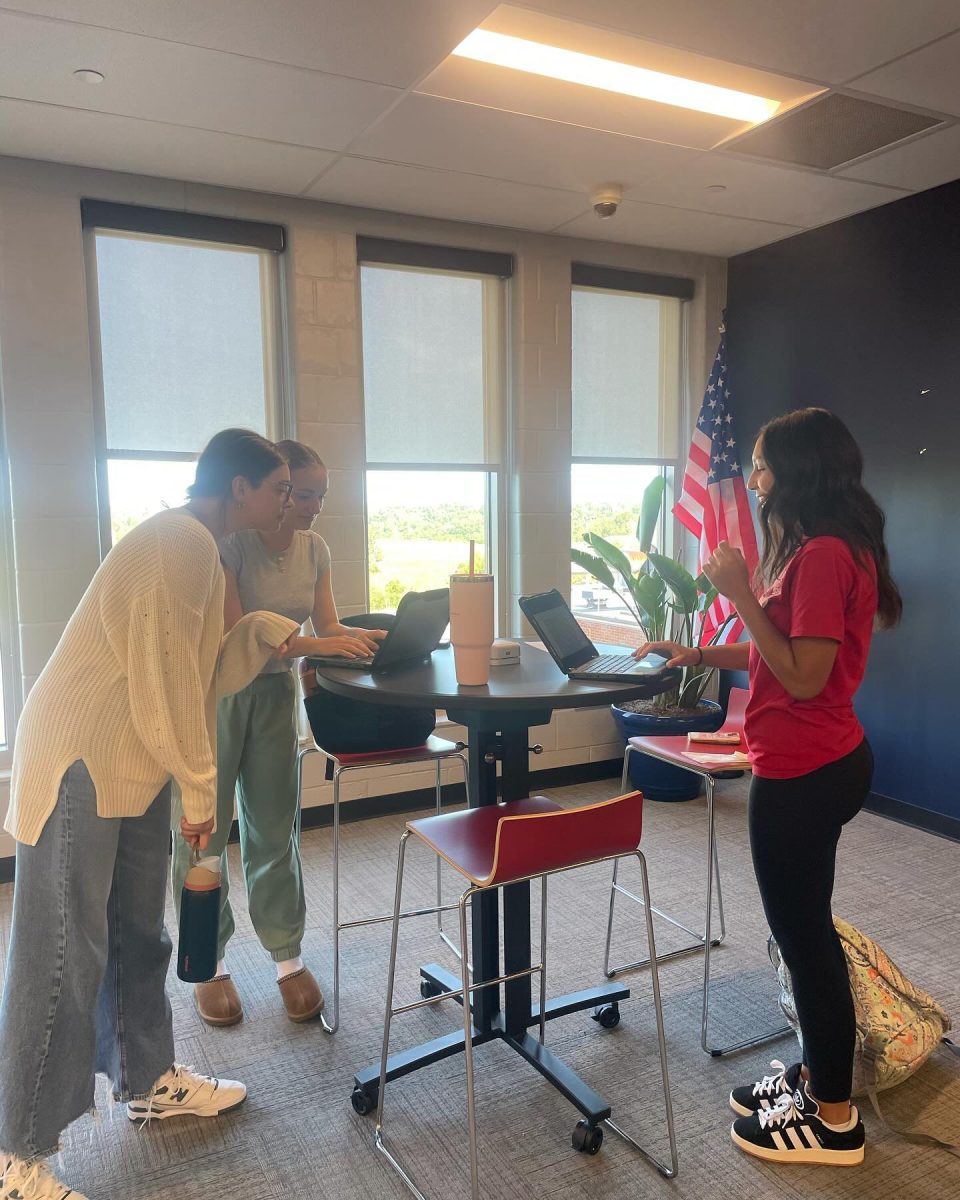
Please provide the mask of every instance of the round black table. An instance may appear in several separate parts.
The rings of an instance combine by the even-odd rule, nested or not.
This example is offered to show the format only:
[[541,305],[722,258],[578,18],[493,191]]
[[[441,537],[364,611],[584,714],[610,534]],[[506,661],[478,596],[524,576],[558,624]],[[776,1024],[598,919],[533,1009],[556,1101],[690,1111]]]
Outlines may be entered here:
[[[520,663],[491,667],[489,684],[475,688],[457,685],[451,648],[437,649],[429,660],[381,675],[327,666],[317,669],[317,681],[333,694],[377,704],[439,708],[468,731],[469,799],[471,807],[493,804],[498,800],[497,763],[501,766],[499,793],[505,802],[529,796],[529,728],[547,724],[555,709],[587,707],[655,695],[676,685],[680,672],[670,671],[629,683],[570,681],[537,643],[522,643]],[[473,992],[474,1038],[476,1045],[498,1037],[508,1043],[562,1092],[594,1124],[610,1116],[610,1106],[527,1031],[540,1020],[539,1007],[531,1002],[531,980],[529,976],[503,984],[503,1008],[498,985]],[[475,982],[522,970],[531,963],[529,883],[504,887],[503,967],[500,971],[499,907],[496,890],[475,896],[472,906],[473,969]],[[398,1077],[463,1050],[463,1029],[388,1059],[388,1080]],[[546,1019],[624,999],[630,991],[617,984],[609,984],[554,999],[547,1004]],[[439,993],[460,987],[459,978],[436,963],[421,967],[422,985]],[[354,1086],[375,1106],[380,1071],[378,1063],[357,1073]]]

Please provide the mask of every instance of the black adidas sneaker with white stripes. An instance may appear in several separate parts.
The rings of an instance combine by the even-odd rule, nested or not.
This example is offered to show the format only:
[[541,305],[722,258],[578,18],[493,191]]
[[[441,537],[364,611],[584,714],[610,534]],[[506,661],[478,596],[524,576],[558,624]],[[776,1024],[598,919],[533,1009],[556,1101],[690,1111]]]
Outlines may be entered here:
[[749,1116],[741,1116],[732,1123],[731,1136],[734,1143],[748,1154],[772,1162],[842,1166],[857,1166],[864,1160],[865,1128],[856,1108],[852,1106],[849,1126],[841,1129],[828,1125],[820,1118],[816,1102],[808,1093],[805,1084],[800,1084],[793,1093],[784,1093],[773,1108],[760,1110]]
[[803,1064],[798,1062],[787,1068],[778,1060],[772,1060],[770,1066],[775,1069],[773,1074],[765,1076],[755,1084],[742,1086],[732,1090],[729,1097],[729,1105],[739,1116],[749,1116],[758,1111],[772,1109],[784,1093],[791,1093],[799,1084]]

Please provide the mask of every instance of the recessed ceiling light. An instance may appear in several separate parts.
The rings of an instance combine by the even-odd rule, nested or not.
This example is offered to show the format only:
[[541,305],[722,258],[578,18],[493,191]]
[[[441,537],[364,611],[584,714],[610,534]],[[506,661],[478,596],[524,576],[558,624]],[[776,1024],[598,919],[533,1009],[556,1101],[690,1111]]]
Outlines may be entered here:
[[73,77],[88,84],[98,84],[103,82],[105,78],[104,74],[94,69],[78,69],[73,72]]
[[768,120],[779,108],[779,101],[708,84],[483,29],[476,29],[453,51],[453,55],[564,81],[755,124]]

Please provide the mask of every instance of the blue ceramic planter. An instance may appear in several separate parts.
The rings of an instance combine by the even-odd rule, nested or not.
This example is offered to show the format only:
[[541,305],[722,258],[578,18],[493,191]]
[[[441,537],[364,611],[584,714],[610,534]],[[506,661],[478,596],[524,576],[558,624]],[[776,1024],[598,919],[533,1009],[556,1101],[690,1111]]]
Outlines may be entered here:
[[[717,730],[722,726],[725,714],[721,706],[713,701],[701,700],[700,711],[696,715],[678,716],[635,713],[611,705],[611,710],[625,744],[629,738],[641,736],[674,736],[694,732],[708,732]],[[685,801],[697,797],[702,789],[702,778],[687,771],[644,754],[632,753],[629,762],[629,775],[633,787],[643,792],[646,799],[663,801]]]

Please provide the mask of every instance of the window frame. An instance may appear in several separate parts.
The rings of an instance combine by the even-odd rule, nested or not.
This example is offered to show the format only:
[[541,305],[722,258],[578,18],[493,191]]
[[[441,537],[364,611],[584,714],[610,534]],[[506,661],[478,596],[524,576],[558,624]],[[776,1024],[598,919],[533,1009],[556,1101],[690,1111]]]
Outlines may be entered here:
[[513,273],[511,256],[367,238],[358,241],[362,373],[363,313],[362,271],[364,267],[412,272],[423,275],[453,275],[478,279],[483,283],[483,433],[487,462],[473,463],[393,462],[367,459],[366,444],[366,410],[364,418],[363,492],[364,500],[364,586],[368,609],[370,602],[369,522],[367,498],[367,485],[369,472],[441,472],[483,474],[486,478],[484,527],[488,561],[485,568],[494,574],[497,630],[508,628],[509,587],[505,587],[507,551],[507,519],[505,490],[507,445],[507,406],[509,295],[507,281]]
[[[689,332],[691,304],[694,294],[693,281],[578,263],[572,263],[571,290],[618,294],[631,293],[657,299],[678,299],[680,304],[678,349],[679,365],[677,396],[677,456],[615,457],[571,455],[571,542],[574,538],[572,481],[573,467],[578,465],[648,467],[656,467],[666,480],[658,533],[661,552],[672,557],[684,546],[682,526],[672,512],[684,466],[683,447],[689,443]],[[571,346],[574,335],[571,326]]]
[[193,463],[199,458],[199,452],[126,450],[108,445],[100,317],[97,239],[100,235],[167,243],[187,242],[196,246],[258,254],[260,267],[261,320],[264,352],[265,437],[273,441],[284,438],[291,427],[292,398],[288,384],[288,358],[284,263],[285,233],[282,227],[204,215],[85,200],[82,205],[88,320],[94,402],[94,422],[100,555],[103,560],[113,545],[107,464],[112,460]]

